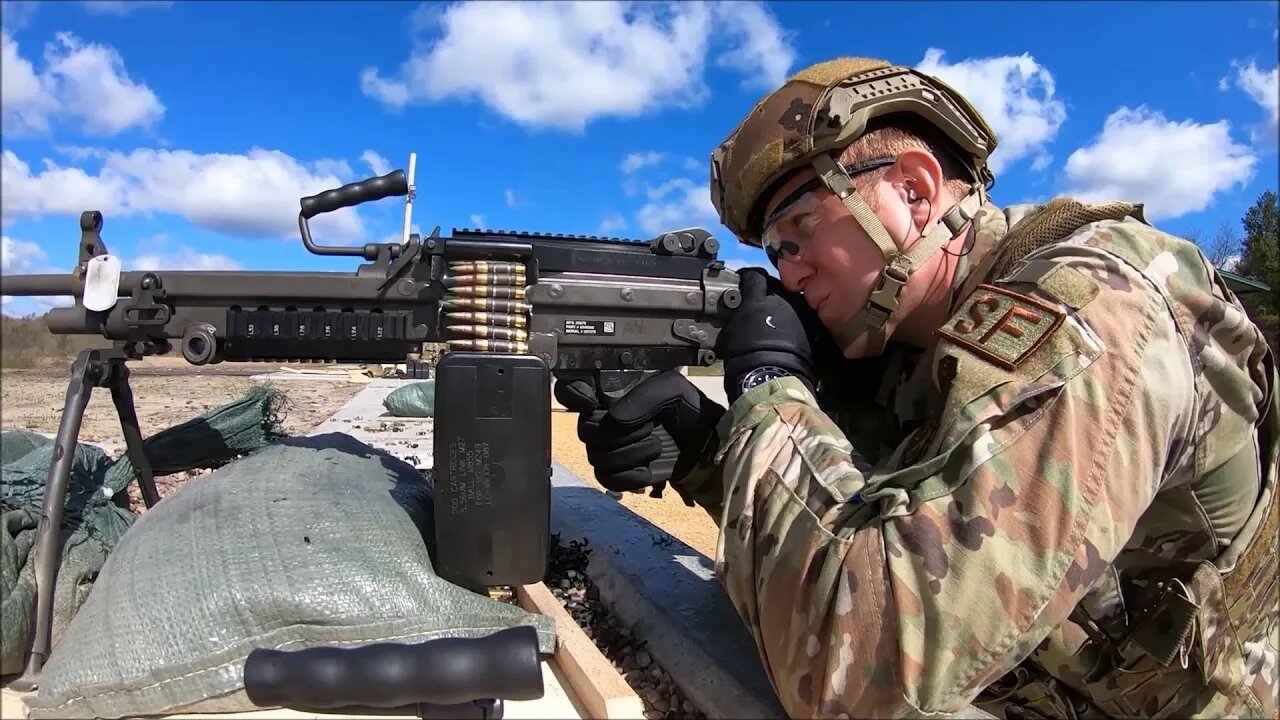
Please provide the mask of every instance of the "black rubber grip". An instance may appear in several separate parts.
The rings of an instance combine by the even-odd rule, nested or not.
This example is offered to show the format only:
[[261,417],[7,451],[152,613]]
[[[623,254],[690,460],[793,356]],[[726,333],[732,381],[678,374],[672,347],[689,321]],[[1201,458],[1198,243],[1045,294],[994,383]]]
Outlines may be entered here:
[[408,195],[408,185],[404,170],[395,170],[384,175],[349,184],[300,199],[301,215],[308,219],[320,214],[331,212],[338,209],[388,197]]
[[316,647],[293,651],[258,649],[251,651],[244,666],[244,686],[249,700],[259,707],[287,707],[330,708],[350,706],[392,708],[423,703],[445,705],[461,704],[484,699],[525,700],[539,699],[544,693],[537,632],[532,626],[521,625],[478,638],[441,638],[417,644],[384,643],[352,648]]

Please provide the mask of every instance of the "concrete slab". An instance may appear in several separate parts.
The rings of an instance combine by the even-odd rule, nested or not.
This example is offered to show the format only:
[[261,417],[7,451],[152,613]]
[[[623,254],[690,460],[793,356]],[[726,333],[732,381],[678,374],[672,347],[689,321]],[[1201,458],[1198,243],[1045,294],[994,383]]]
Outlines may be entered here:
[[423,380],[391,379],[374,379],[327,420],[310,431],[312,435],[331,432],[342,432],[404,460],[420,470],[430,469],[433,465],[433,419],[394,416],[387,412],[382,403],[385,397],[397,389]]
[[327,371],[323,373],[275,371],[275,372],[257,374],[249,376],[251,380],[261,382],[298,381],[323,381],[327,382],[346,381],[350,375],[346,372],[335,372]]

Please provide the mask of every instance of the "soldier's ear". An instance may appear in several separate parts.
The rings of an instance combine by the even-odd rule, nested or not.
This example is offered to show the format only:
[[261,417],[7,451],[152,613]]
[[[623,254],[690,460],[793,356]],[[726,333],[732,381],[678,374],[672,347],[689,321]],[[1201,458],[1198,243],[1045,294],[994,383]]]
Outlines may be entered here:
[[929,207],[923,207],[927,214],[930,208],[937,208],[942,204],[943,172],[938,160],[930,153],[922,149],[910,148],[899,154],[889,176],[903,201],[915,209],[916,202],[924,205],[926,201]]

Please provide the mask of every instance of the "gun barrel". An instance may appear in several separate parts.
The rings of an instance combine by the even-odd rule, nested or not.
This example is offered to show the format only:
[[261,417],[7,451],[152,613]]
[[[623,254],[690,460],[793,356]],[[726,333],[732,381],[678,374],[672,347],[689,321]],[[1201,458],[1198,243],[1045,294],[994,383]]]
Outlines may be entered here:
[[51,333],[56,334],[71,334],[75,335],[92,334],[97,334],[101,332],[100,328],[90,323],[88,311],[82,306],[60,307],[50,309],[45,316],[45,323]]
[[8,296],[38,296],[61,295],[78,295],[81,291],[82,284],[78,278],[70,274],[30,274],[26,275],[6,275],[0,276],[0,294]]

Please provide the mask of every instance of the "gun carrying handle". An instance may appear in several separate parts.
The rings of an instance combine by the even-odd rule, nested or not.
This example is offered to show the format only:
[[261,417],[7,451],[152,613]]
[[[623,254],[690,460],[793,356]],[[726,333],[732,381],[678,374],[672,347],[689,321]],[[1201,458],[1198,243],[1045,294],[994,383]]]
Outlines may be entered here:
[[408,182],[403,170],[394,170],[384,175],[345,185],[300,199],[301,217],[309,219],[317,215],[388,197],[408,195]]
[[261,707],[343,708],[348,707],[397,708],[423,703],[438,705],[461,705],[487,699],[530,700],[542,698],[544,689],[537,630],[522,624],[479,637],[444,637],[414,644],[380,643],[356,647],[315,646],[299,650],[256,649],[249,653],[243,668],[244,689],[251,703]]

